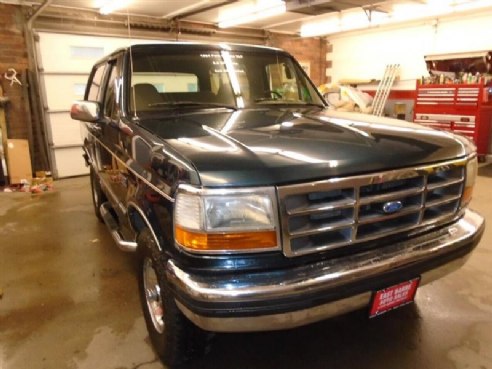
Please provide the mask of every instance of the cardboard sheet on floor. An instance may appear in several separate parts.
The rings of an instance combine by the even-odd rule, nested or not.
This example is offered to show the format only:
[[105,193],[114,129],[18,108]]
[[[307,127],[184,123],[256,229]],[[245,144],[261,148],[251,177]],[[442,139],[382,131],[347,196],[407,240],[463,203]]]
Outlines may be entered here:
[[28,141],[20,139],[8,139],[7,146],[7,161],[8,173],[10,181],[10,184],[15,184],[22,183],[23,180],[30,182],[32,178],[31,158],[30,157]]

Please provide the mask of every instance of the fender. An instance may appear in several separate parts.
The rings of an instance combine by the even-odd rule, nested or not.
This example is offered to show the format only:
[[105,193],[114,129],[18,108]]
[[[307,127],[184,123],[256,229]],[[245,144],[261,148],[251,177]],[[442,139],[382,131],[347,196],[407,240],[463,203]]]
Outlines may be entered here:
[[128,204],[127,211],[129,222],[133,230],[136,234],[140,233],[144,228],[148,228],[150,231],[157,245],[160,252],[164,251],[163,250],[162,243],[164,241],[161,237],[157,237],[156,232],[155,226],[157,218],[152,210],[148,211],[147,214],[151,217],[153,221],[150,220],[146,214],[138,204],[133,201],[129,201]]

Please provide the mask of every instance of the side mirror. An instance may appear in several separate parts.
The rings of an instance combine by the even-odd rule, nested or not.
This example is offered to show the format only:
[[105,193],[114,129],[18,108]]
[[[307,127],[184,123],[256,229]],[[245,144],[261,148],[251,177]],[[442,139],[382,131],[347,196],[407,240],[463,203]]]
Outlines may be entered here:
[[90,101],[75,101],[72,105],[70,113],[72,119],[87,122],[95,122],[101,119],[100,104],[96,102]]

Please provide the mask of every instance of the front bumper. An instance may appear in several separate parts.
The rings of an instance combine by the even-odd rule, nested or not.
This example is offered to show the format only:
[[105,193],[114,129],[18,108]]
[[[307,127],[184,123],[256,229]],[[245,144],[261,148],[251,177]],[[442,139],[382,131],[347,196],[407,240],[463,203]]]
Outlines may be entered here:
[[206,330],[221,332],[238,332],[286,329],[304,325],[361,308],[369,304],[373,291],[421,275],[421,285],[437,279],[459,268],[466,260],[482,236],[485,225],[484,218],[470,210],[466,210],[463,216],[454,223],[438,230],[381,248],[342,258],[327,260],[291,269],[267,272],[222,276],[207,276],[190,274],[180,268],[170,259],[167,264],[167,274],[176,294],[176,303],[185,316],[200,327]]

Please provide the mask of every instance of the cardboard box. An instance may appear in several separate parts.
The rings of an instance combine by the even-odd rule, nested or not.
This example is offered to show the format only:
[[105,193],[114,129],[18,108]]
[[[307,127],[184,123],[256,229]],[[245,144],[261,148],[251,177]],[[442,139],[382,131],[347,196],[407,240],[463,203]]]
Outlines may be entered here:
[[32,178],[32,168],[28,141],[20,139],[8,139],[7,146],[7,159],[8,175],[10,180],[10,184],[16,184],[21,183],[25,180],[30,182]]

